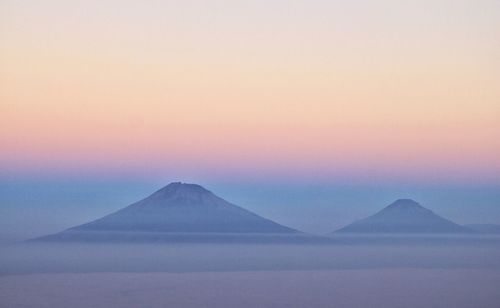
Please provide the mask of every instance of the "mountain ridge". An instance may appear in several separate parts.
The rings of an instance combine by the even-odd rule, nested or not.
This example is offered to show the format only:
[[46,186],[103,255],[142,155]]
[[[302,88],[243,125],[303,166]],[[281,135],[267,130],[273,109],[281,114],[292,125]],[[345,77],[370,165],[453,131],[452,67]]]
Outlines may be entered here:
[[[98,235],[102,238],[118,239],[122,237],[133,238],[145,237],[155,239],[167,234],[164,238],[173,238],[172,234],[178,234],[185,238],[193,239],[195,234],[212,235],[220,237],[225,234],[268,235],[298,235],[303,233],[270,220],[229,202],[217,196],[200,185],[174,182],[156,191],[147,197],[119,210],[95,220],[70,228],[58,233],[38,238],[39,241],[48,240],[55,241],[59,239],[70,240],[75,237],[80,241],[86,238],[90,241],[99,240]],[[140,233],[140,236],[132,235],[134,233]]]
[[468,225],[464,225],[464,226],[473,230],[480,233],[487,234],[500,234],[500,224],[466,224]]
[[[279,233],[297,232],[297,231],[274,222],[226,201],[199,185],[177,182],[173,182],[155,192],[149,196],[122,209],[91,222],[71,228],[70,230],[144,231],[183,232],[197,232],[201,233],[210,232],[218,233],[218,232],[253,233],[258,231],[262,233],[270,232]],[[252,223],[252,227],[247,224]]]
[[356,221],[348,225],[333,232],[334,233],[364,233],[368,234],[373,233],[466,233],[473,233],[474,231],[453,222],[436,214],[431,210],[424,207],[412,199],[398,199],[373,215]]

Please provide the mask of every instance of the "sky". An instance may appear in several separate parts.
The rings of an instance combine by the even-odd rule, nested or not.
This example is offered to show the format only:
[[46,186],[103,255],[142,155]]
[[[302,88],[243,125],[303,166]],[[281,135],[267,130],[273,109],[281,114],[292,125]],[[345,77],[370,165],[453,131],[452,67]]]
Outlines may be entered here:
[[[0,9],[0,183],[3,188],[0,203],[4,228],[0,234],[15,234],[27,212],[34,209],[32,229],[44,232],[81,221],[128,204],[175,180],[205,184],[265,215],[277,217],[309,231],[322,232],[365,214],[398,196],[419,198],[462,222],[500,222],[500,2],[495,0],[375,1],[283,1],[219,1],[128,1],[1,0]],[[315,223],[327,214],[333,222]],[[309,222],[304,222],[304,213],[310,213]]]

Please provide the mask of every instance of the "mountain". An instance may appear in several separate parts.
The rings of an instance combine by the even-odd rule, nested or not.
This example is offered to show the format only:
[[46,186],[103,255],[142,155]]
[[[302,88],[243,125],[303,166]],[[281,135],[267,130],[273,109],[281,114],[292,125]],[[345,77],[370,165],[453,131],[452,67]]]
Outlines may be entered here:
[[174,182],[157,191],[148,197],[113,213],[91,222],[76,226],[56,234],[48,235],[34,240],[39,241],[180,241],[251,241],[264,238],[268,240],[279,241],[289,235],[299,236],[304,234],[274,222],[228,202],[199,185]]
[[496,224],[469,224],[464,226],[470,229],[471,229],[480,233],[496,234],[500,234],[500,225]]
[[385,233],[389,234],[410,233],[423,233],[427,234],[438,233],[469,233],[474,232],[470,229],[459,225],[451,221],[441,217],[430,210],[425,208],[418,203],[410,199],[399,199],[375,214],[367,218],[356,221],[351,224],[336,231],[333,233],[351,233],[378,234]]

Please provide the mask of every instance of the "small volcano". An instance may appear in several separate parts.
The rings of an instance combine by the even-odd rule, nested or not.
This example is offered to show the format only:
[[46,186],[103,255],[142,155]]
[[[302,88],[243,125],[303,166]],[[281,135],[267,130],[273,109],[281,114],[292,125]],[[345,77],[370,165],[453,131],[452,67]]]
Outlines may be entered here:
[[336,233],[364,233],[368,234],[373,233],[424,233],[428,234],[435,233],[469,233],[474,231],[457,224],[438,215],[411,199],[399,199],[372,216],[356,221],[351,224],[336,231]]

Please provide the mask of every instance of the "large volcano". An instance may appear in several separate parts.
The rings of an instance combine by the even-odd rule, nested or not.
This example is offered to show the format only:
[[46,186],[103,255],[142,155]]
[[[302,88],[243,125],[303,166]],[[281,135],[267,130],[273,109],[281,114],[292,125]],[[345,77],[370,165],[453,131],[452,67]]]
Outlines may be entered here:
[[335,233],[363,233],[367,234],[374,233],[385,233],[389,234],[394,233],[423,233],[427,234],[436,233],[469,233],[474,231],[463,226],[459,225],[436,214],[432,211],[423,207],[418,203],[410,199],[399,199],[372,216],[354,222],[336,231]]
[[180,238],[190,241],[197,241],[201,239],[214,239],[226,238],[228,234],[233,238],[249,238],[253,235],[298,235],[300,232],[276,223],[226,201],[199,185],[176,182],[168,185],[146,198],[116,212],[91,222],[68,229],[62,232],[37,239],[44,241],[70,241],[74,240],[83,241],[129,241],[176,239]]

